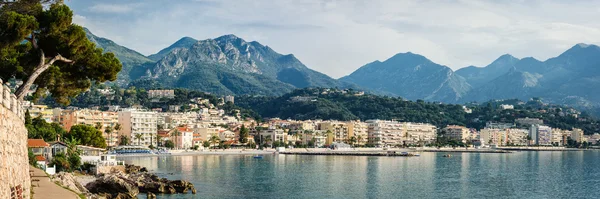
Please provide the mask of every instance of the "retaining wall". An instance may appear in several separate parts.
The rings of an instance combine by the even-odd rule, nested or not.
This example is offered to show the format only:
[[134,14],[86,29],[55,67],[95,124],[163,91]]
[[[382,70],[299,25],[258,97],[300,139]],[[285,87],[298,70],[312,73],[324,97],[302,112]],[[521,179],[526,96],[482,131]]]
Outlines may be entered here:
[[28,159],[27,140],[27,130],[24,124],[24,112],[21,102],[17,100],[16,96],[12,94],[8,86],[4,85],[0,79],[0,199],[26,199],[30,198],[31,183],[30,179]]

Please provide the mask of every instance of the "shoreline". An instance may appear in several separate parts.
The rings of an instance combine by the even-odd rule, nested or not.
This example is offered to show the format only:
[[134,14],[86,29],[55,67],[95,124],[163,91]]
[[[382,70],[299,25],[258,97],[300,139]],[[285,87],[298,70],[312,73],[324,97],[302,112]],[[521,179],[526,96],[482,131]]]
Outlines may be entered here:
[[304,148],[286,149],[285,151],[279,152],[273,149],[265,150],[247,150],[236,149],[197,151],[175,151],[171,153],[159,154],[135,154],[117,155],[117,158],[140,157],[154,157],[177,156],[192,156],[215,155],[268,155],[272,154],[293,155],[320,155],[367,156],[402,156],[400,155],[387,154],[390,152],[403,153],[401,152],[416,153],[512,153],[522,151],[592,151],[597,149],[590,149],[539,147],[500,147],[493,149],[479,149],[471,148],[467,149],[455,148],[403,148],[384,150],[380,148],[358,148],[334,150],[323,148]]

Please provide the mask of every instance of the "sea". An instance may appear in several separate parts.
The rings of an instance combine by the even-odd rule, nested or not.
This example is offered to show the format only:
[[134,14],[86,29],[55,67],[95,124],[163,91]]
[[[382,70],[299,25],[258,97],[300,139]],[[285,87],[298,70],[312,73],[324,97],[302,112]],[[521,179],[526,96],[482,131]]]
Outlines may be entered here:
[[[254,158],[253,155],[206,155],[184,156],[136,157],[120,158],[127,163],[143,166],[160,176],[170,179],[182,179],[192,182],[197,190],[197,194],[157,194],[157,198],[173,199],[194,198],[306,198],[310,199],[327,198],[501,198],[600,198],[600,150],[590,151],[489,153],[453,153],[451,157],[444,157],[444,153],[420,153],[420,157],[327,156],[305,155],[266,155],[261,159]],[[145,194],[140,194],[138,198],[146,198]]]

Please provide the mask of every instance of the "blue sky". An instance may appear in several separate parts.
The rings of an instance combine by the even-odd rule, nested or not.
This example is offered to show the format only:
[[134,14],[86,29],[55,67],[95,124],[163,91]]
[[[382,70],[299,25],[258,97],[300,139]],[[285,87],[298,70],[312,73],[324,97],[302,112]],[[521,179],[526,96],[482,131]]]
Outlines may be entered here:
[[75,11],[74,22],[89,28],[96,35],[110,39],[117,43],[147,55],[155,53],[187,35],[199,40],[214,38],[226,34],[234,34],[248,41],[257,41],[272,48],[282,54],[294,54],[308,67],[337,78],[348,74],[365,64],[377,60],[384,60],[400,52],[411,52],[423,55],[435,62],[456,69],[470,65],[485,66],[503,54],[509,53],[518,58],[531,56],[543,60],[556,56],[577,43],[600,44],[600,1],[538,1],[528,0],[506,1],[474,1],[458,0],[452,1],[350,0],[346,1],[290,0],[111,0],[102,1],[73,0],[65,2]]

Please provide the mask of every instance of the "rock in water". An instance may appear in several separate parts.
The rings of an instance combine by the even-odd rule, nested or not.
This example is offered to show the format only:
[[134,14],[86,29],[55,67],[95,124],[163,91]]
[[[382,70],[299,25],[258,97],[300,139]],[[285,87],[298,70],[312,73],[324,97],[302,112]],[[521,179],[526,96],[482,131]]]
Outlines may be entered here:
[[147,199],[156,199],[156,195],[154,193],[150,192],[148,192],[147,195]]
[[73,174],[64,172],[60,172],[52,176],[52,181],[58,183],[63,186],[75,191],[75,192],[80,193],[84,193],[88,192],[88,190],[75,180]]
[[87,184],[86,187],[91,193],[100,194],[107,193],[111,195],[111,198],[125,198],[129,197],[131,198],[135,198],[139,192],[137,185],[133,182],[119,175],[105,175],[92,182]]

